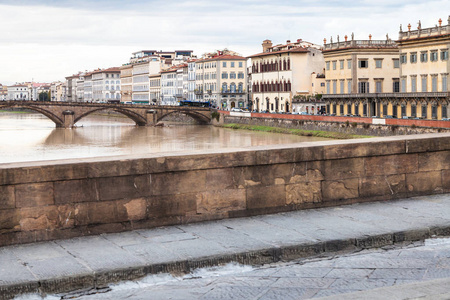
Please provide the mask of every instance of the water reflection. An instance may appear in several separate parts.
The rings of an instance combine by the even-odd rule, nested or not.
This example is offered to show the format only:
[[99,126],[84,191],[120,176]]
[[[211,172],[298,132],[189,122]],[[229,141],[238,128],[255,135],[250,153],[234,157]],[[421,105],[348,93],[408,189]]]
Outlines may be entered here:
[[130,119],[97,115],[92,115],[81,120],[77,128],[71,129],[56,128],[53,122],[39,114],[22,114],[0,113],[0,139],[4,142],[0,143],[0,163],[11,162],[61,159],[117,155],[124,154],[163,153],[180,151],[218,149],[225,148],[237,148],[261,145],[295,143],[305,141],[325,140],[321,138],[303,137],[288,135],[246,131],[239,131],[208,126],[192,125],[179,125],[171,124],[167,127],[137,127]]

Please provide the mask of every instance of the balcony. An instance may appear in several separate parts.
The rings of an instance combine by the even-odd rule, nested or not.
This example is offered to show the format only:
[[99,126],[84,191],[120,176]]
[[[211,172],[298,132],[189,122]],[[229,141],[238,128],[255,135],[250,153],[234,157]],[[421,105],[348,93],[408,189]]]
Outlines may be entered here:
[[222,89],[221,94],[226,95],[240,95],[245,94],[245,90],[240,90],[242,91],[238,90],[236,91],[227,90],[223,90]]
[[196,90],[198,89],[194,90],[194,93],[197,95],[202,95],[203,94],[203,90],[202,89]]

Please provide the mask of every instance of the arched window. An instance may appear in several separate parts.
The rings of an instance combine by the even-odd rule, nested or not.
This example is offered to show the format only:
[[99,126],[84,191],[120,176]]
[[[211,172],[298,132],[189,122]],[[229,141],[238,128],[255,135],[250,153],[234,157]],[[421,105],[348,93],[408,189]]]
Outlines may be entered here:
[[287,60],[283,59],[283,70],[286,70],[287,64],[286,65],[286,61]]
[[116,99],[120,99],[120,94],[116,94]]
[[238,91],[239,93],[243,93],[243,83],[239,83],[238,86]]
[[291,85],[290,80],[288,80],[287,87],[287,91],[291,91]]
[[287,70],[290,70],[290,58],[288,58],[287,63]]

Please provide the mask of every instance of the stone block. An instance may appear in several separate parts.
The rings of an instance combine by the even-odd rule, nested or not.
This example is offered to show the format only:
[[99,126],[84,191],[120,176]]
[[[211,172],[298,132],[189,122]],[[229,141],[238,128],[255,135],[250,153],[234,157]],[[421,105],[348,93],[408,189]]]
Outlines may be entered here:
[[15,209],[2,209],[4,210],[0,210],[0,232],[7,229],[14,229],[19,227],[20,223],[20,217],[19,210]]
[[352,141],[342,142],[342,144],[332,145],[325,147],[324,152],[324,160],[333,159],[360,157],[373,156],[398,154],[405,153],[405,142],[401,140],[397,141],[383,141],[367,139],[367,140],[355,142]]
[[237,210],[242,210],[246,209],[246,193],[245,189],[226,189],[222,190],[214,191],[209,191],[197,194],[197,199],[196,203],[197,207],[197,213],[202,214],[211,214],[220,213]]
[[295,161],[298,162],[307,162],[312,161],[323,160],[324,158],[324,152],[325,146],[301,146],[296,149],[295,156]]
[[236,169],[234,173],[235,180],[239,187],[254,186],[258,185],[267,186],[279,184],[283,184],[288,183],[300,177],[304,177],[306,173],[306,163],[296,163],[294,164],[280,164],[245,167],[241,169]]
[[234,179],[234,172],[233,168],[226,168],[222,169],[212,169],[206,170],[206,190],[215,190],[230,189],[237,188],[237,184]]
[[60,181],[54,182],[54,189],[55,203],[57,204],[74,203],[94,201],[98,200],[98,193],[96,183],[93,179],[86,179],[82,180]]
[[404,155],[395,155],[383,156],[369,157],[365,158],[365,176],[391,175],[396,174],[414,173],[418,171],[418,154],[406,154]]
[[425,193],[429,194],[438,193],[443,191],[442,178],[442,171],[433,171],[431,172],[423,172],[410,174],[406,174],[406,185],[408,192],[413,195],[417,193]]
[[[128,215],[126,209],[120,201],[105,201],[101,202],[89,202],[77,204],[75,206],[75,212],[74,221],[75,226],[81,225],[104,224],[122,222],[128,221]],[[122,202],[126,204],[126,201]]]
[[54,229],[58,226],[59,220],[59,215],[58,211],[57,206],[51,205],[53,206],[37,207],[28,207],[20,209],[20,226],[22,231],[26,231],[49,230]]
[[364,158],[351,158],[349,159],[327,160],[323,162],[323,169],[325,177],[325,180],[338,180],[352,178],[357,178],[361,177],[364,173]]
[[133,176],[113,177],[99,178],[95,180],[96,189],[98,194],[98,199],[101,201],[115,200],[126,199],[132,199],[147,196],[151,194],[150,179],[150,175],[143,175],[139,176]]
[[147,174],[149,171],[149,160],[145,159],[126,159],[122,160],[101,161],[89,163],[88,174],[87,176],[91,178],[103,177],[139,175]]
[[169,172],[165,173],[151,174],[151,195],[166,195],[184,193],[202,192],[206,190],[206,171],[187,171],[185,172]]
[[425,134],[419,137],[415,137],[410,139],[406,141],[406,145],[407,153],[411,153],[430,152],[449,150],[450,148],[450,137],[446,136],[438,137],[432,137]]
[[128,218],[128,220],[134,220],[132,221],[145,219],[147,215],[147,200],[143,198],[139,198],[141,199],[134,199],[126,202],[122,204],[125,208]]
[[15,191],[16,207],[31,207],[51,205],[54,204],[54,197],[53,182],[48,182],[46,183],[39,183],[21,184],[15,186]]
[[440,151],[438,152],[431,152],[421,153],[418,155],[419,167],[419,172],[426,171],[438,171],[446,169],[450,169],[450,151]]
[[359,197],[359,186],[358,188],[359,179],[355,178],[356,179],[351,179],[332,181],[323,181],[322,184],[323,201],[333,201],[343,199],[350,199]]
[[386,196],[402,194],[406,193],[406,184],[405,175],[404,174],[400,175],[377,176],[371,177],[362,177],[360,180],[360,189],[359,187],[361,197],[366,197],[379,196],[386,195]]
[[0,209],[4,209],[15,208],[15,199],[14,186],[0,186]]
[[262,208],[285,206],[286,200],[286,193],[284,185],[274,185],[272,186],[252,186],[247,188],[247,209]]
[[313,203],[317,203],[322,201],[322,197],[321,184],[319,180],[315,182],[305,182],[293,184],[286,185],[286,204],[290,205],[291,204]]
[[256,164],[258,165],[271,164],[279,164],[292,163],[296,161],[295,155],[296,156],[297,149],[293,148],[288,148],[286,149],[271,149],[259,151],[256,151]]
[[450,192],[450,170],[442,170],[442,185],[444,189],[444,193],[446,193]]
[[196,207],[197,199],[196,193],[189,193],[185,194],[181,194],[165,195],[153,196],[147,199],[148,213],[148,218],[159,218],[171,216],[183,216],[187,214],[191,215],[196,213],[197,209]]

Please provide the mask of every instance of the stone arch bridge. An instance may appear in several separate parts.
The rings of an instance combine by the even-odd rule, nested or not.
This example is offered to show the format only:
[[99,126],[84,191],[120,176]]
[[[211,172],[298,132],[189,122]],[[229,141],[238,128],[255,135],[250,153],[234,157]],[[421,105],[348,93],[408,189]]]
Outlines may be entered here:
[[208,124],[211,120],[211,112],[209,108],[200,107],[174,106],[141,105],[131,104],[94,103],[80,102],[52,102],[30,101],[11,101],[0,101],[0,109],[9,108],[24,108],[38,112],[46,116],[56,124],[56,127],[67,128],[71,128],[82,118],[92,113],[104,110],[112,110],[120,113],[135,121],[138,126],[150,126],[155,124],[168,115],[175,113],[179,113],[187,115],[191,117],[202,124]]

